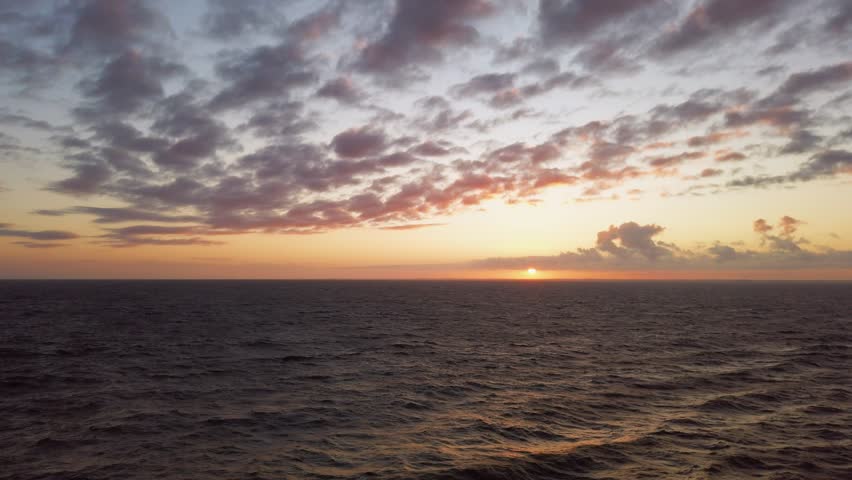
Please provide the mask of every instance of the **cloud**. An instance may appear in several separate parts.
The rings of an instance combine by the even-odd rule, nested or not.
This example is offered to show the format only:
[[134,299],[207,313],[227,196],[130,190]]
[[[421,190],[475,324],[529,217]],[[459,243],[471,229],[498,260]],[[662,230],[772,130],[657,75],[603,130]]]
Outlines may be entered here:
[[94,103],[77,109],[77,115],[86,118],[95,117],[99,119],[105,115],[134,113],[148,102],[161,98],[164,92],[162,85],[163,80],[187,72],[184,66],[155,57],[145,57],[134,51],[128,51],[107,63],[98,77],[92,80],[83,80],[80,84],[83,95]]
[[807,243],[804,239],[795,239],[793,235],[804,222],[785,215],[779,220],[778,229],[781,232],[779,236],[775,236],[770,233],[774,228],[763,219],[758,219],[753,222],[753,230],[757,233],[761,235],[761,243],[765,245],[768,244],[773,250],[789,252],[802,252],[803,250],[800,244]]
[[852,174],[852,152],[844,150],[827,150],[814,155],[795,172],[789,175],[789,179],[795,181],[809,181],[817,178],[837,175],[842,174]]
[[852,78],[852,62],[845,62],[805,72],[800,72],[790,75],[787,79],[769,98],[771,102],[783,104],[789,102],[804,95],[834,88],[847,86]]
[[443,156],[447,155],[451,152],[450,149],[446,148],[435,142],[428,141],[418,145],[411,149],[411,153],[417,155],[428,156]]
[[624,45],[611,40],[601,40],[596,43],[584,47],[575,55],[574,60],[584,66],[587,70],[595,72],[616,73],[635,73],[641,70],[642,66],[636,61],[635,56],[628,56],[624,51],[628,48]]
[[132,208],[108,207],[76,206],[58,210],[37,210],[33,212],[38,215],[49,216],[61,216],[78,214],[81,215],[91,215],[96,217],[94,222],[100,224],[107,224],[140,221],[175,223],[196,222],[202,219],[198,216],[180,215],[176,216],[162,214],[157,212],[147,211]]
[[210,100],[210,107],[215,110],[242,108],[254,102],[264,99],[288,99],[291,90],[311,85],[317,81],[317,75],[298,46],[285,42],[275,45],[265,45],[231,54],[217,64],[216,71],[221,78],[230,83]]
[[331,30],[339,25],[342,12],[347,3],[341,2],[330,2],[323,7],[299,19],[287,27],[286,33],[287,37],[293,41],[303,45],[309,42],[315,42],[328,34]]
[[[0,123],[13,133],[0,136],[0,153],[4,158],[46,160],[64,171],[45,186],[53,192],[89,198],[93,205],[37,210],[44,222],[62,215],[86,215],[105,232],[104,243],[157,245],[208,244],[214,234],[263,232],[316,233],[341,228],[425,225],[465,209],[486,208],[488,202],[535,204],[545,189],[563,187],[570,200],[629,198],[638,186],[650,193],[659,176],[684,195],[714,194],[740,188],[834,179],[850,172],[844,91],[849,79],[849,65],[835,49],[815,59],[814,67],[779,76],[780,57],[752,57],[733,74],[715,64],[735,40],[751,38],[760,52],[779,33],[805,21],[812,28],[844,30],[843,3],[828,2],[814,18],[797,19],[800,10],[767,0],[748,3],[714,0],[696,0],[681,14],[684,3],[664,0],[546,0],[529,9],[506,7],[507,1],[474,0],[338,2],[211,2],[185,7],[197,15],[187,17],[170,2],[76,0],[0,6],[2,80],[15,87],[26,77],[50,79],[44,97],[9,96],[10,106],[0,110]],[[193,225],[187,230],[132,235],[108,227],[140,224]],[[671,54],[711,48],[696,66],[677,70],[666,60]],[[689,89],[705,71],[710,72],[699,84],[724,84],[728,87]],[[625,71],[638,74],[637,83],[610,80]],[[663,44],[679,34],[685,41],[663,52]],[[434,81],[411,85],[405,80],[430,76]],[[802,49],[823,45],[809,35]],[[611,245],[631,250],[619,236]],[[767,161],[776,155],[789,155],[780,163]],[[718,162],[731,162],[723,173]]]
[[459,111],[451,107],[449,102],[443,97],[439,96],[432,96],[418,100],[417,105],[424,111],[414,119],[412,123],[415,128],[421,129],[429,133],[438,133],[459,128],[466,122],[473,120],[474,115],[471,110],[465,110]]
[[352,104],[357,103],[365,96],[353,83],[349,78],[343,77],[339,77],[328,81],[320,87],[315,94],[319,97],[334,99],[344,104]]
[[714,157],[717,162],[739,162],[744,160],[748,157],[746,155],[740,152],[733,152],[724,150],[716,153]]
[[778,152],[781,154],[796,154],[807,153],[819,149],[823,138],[807,130],[802,129],[795,132],[792,135],[789,142]]
[[241,128],[252,130],[257,136],[281,139],[286,138],[292,138],[296,140],[304,134],[316,130],[319,124],[305,114],[305,105],[301,102],[273,102],[253,110],[251,116]]
[[557,144],[549,142],[531,146],[519,142],[503,147],[499,148],[487,153],[486,157],[501,164],[505,164],[519,162],[528,162],[535,165],[541,164],[555,160],[559,158],[561,154],[561,149]]
[[75,174],[67,179],[55,182],[49,185],[48,189],[58,192],[73,195],[90,195],[95,193],[111,178],[112,170],[104,163],[97,160],[92,163],[73,163],[70,167]]
[[708,248],[707,251],[710,255],[714,256],[716,261],[720,263],[730,262],[738,258],[738,253],[736,249],[730,246],[717,244]]
[[694,148],[708,146],[720,143],[732,138],[740,137],[746,134],[742,132],[726,131],[718,131],[699,136],[694,136],[689,138],[687,142],[687,146]]
[[825,28],[830,32],[839,35],[843,35],[852,30],[852,4],[844,0],[835,0],[836,9],[833,14],[828,20],[825,25]]
[[653,239],[664,231],[663,227],[654,224],[640,225],[632,221],[598,232],[596,246],[592,248],[581,248],[550,256],[508,257],[497,257],[472,261],[467,266],[475,268],[525,270],[532,265],[539,270],[601,272],[639,271],[648,273],[658,271],[682,271],[705,272],[723,269],[741,271],[814,269],[833,269],[842,270],[852,268],[852,251],[838,251],[829,249],[807,250],[803,247],[803,242],[797,242],[788,237],[775,237],[765,234],[765,221],[758,220],[755,224],[756,230],[763,233],[768,249],[760,250],[743,249],[717,242],[708,247],[686,248]]
[[764,234],[772,230],[773,227],[766,222],[766,220],[761,218],[754,221],[753,226],[753,230],[758,233]]
[[209,246],[220,245],[224,242],[211,240],[198,235],[219,235],[231,233],[227,231],[216,231],[203,226],[189,225],[173,226],[143,225],[107,229],[105,234],[100,235],[96,243],[115,248],[126,248],[146,245],[153,246]]
[[[34,130],[50,132],[61,130],[50,123],[46,121],[33,119],[28,116],[16,113],[10,113],[0,112],[0,124],[18,126]],[[0,58],[2,58],[2,54],[0,54]]]
[[384,132],[371,130],[367,127],[360,127],[347,130],[338,134],[332,139],[331,146],[340,157],[347,158],[353,158],[364,157],[382,152],[387,146],[387,138]]
[[55,73],[59,66],[55,58],[49,54],[23,45],[19,45],[4,39],[0,39],[0,78],[4,77],[21,86],[27,88],[44,85],[49,77]]
[[427,223],[425,224],[408,224],[379,227],[383,230],[400,231],[412,230],[433,227],[446,225],[442,223]]
[[584,88],[595,84],[593,77],[586,75],[578,75],[571,72],[564,72],[548,78],[540,82],[528,84],[518,88],[504,88],[495,94],[488,103],[492,106],[498,108],[504,108],[516,106],[530,98],[545,94],[555,89],[563,87],[576,88]]
[[42,230],[36,231],[16,229],[12,225],[5,223],[0,223],[0,237],[24,238],[29,240],[40,241],[48,241],[67,240],[79,238],[80,237],[72,232],[56,230]]
[[443,50],[448,47],[470,45],[479,39],[479,32],[469,22],[488,15],[494,11],[493,5],[487,0],[436,0],[428,2],[422,2],[418,0],[397,0],[394,13],[385,32],[376,40],[366,45],[361,52],[356,62],[356,67],[362,71],[377,74],[397,74],[406,70],[417,70],[420,65],[439,63],[443,61]]
[[674,155],[657,157],[649,159],[648,162],[651,166],[659,168],[677,166],[689,160],[693,160],[703,158],[706,154],[700,151],[692,151],[690,152],[685,152]]
[[62,49],[64,53],[83,54],[107,54],[121,52],[134,48],[158,44],[165,38],[174,38],[174,33],[168,20],[163,14],[153,8],[151,3],[140,0],[87,0],[69,4],[69,12],[72,19],[69,39]]
[[213,39],[225,41],[247,34],[253,33],[255,34],[272,30],[279,25],[279,20],[282,16],[280,9],[281,3],[271,0],[255,0],[248,2],[236,2],[229,0],[208,0],[208,9],[201,19],[202,33]]
[[[661,233],[665,229],[657,225],[646,225],[642,226],[634,222],[628,222],[617,227],[612,225],[608,230],[598,232],[596,246],[598,250],[620,257],[627,257],[637,255],[652,260],[670,253],[668,249],[657,244],[653,241],[653,237]],[[620,246],[615,243],[616,239],[620,242]]]
[[750,0],[745,2],[737,0],[702,0],[674,29],[664,34],[657,42],[653,49],[655,55],[668,56],[704,46],[710,42],[728,39],[734,31],[746,26],[756,26],[752,33],[767,29],[775,25],[782,16],[783,11],[794,3],[788,0]]
[[70,244],[58,243],[36,242],[26,241],[17,241],[12,243],[26,248],[33,249],[49,249],[66,247]]
[[491,73],[476,76],[464,83],[456,85],[450,89],[456,97],[464,97],[494,92],[510,88],[514,85],[516,75],[511,73]]
[[779,222],[779,227],[784,235],[789,236],[796,232],[798,228],[803,222],[792,217],[788,216],[783,216]]
[[614,0],[603,2],[592,0],[541,0],[540,5],[538,19],[544,44],[553,45],[559,43],[578,43],[597,33],[603,28],[623,21],[653,6],[665,3],[657,0]]
[[774,127],[782,132],[796,128],[800,128],[811,120],[810,115],[808,111],[787,106],[779,107],[763,107],[759,105],[755,105],[749,109],[741,111],[729,111],[725,113],[725,123],[727,127],[734,128],[760,124]]
[[551,58],[540,58],[542,59],[535,60],[524,65],[521,71],[526,74],[532,74],[539,75],[544,77],[558,74],[560,70],[559,62]]

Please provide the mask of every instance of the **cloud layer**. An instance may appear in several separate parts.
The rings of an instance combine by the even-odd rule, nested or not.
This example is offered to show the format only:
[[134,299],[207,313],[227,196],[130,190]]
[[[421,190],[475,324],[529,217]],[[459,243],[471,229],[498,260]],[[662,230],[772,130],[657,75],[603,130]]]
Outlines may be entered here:
[[[714,242],[708,245],[686,248],[658,239],[666,229],[658,225],[640,225],[634,222],[629,222],[598,232],[595,247],[583,248],[550,256],[492,258],[475,261],[470,266],[476,268],[524,270],[531,266],[541,270],[591,272],[643,271],[647,272],[684,270],[694,272],[718,270],[774,270],[823,269],[847,270],[852,269],[852,251],[847,250],[841,251],[811,244],[808,240],[794,235],[804,222],[784,215],[775,227],[763,219],[754,220],[753,229],[761,238],[762,249],[755,250]],[[778,230],[778,236],[772,234],[773,230]]]
[[[6,162],[40,158],[64,171],[42,187],[67,199],[67,208],[33,208],[33,223],[45,224],[45,230],[2,230],[25,247],[37,247],[56,216],[87,215],[101,231],[95,237],[58,239],[117,247],[144,245],[217,245],[240,233],[306,234],[349,228],[403,230],[444,223],[451,215],[495,202],[536,204],[549,189],[561,188],[575,202],[656,194],[669,197],[750,189],[795,187],[807,182],[848,182],[852,171],[850,7],[845,1],[819,0],[808,6],[785,0],[610,1],[560,0],[520,3],[507,0],[412,0],[348,2],[194,1],[179,9],[167,3],[136,0],[39,1],[0,4],[0,80],[8,104],[0,112],[0,124],[11,129],[0,137],[0,154]],[[594,249],[569,254],[566,261],[675,261],[675,250],[654,240],[663,227],[626,223],[600,233]],[[793,223],[763,233],[765,243],[799,255],[807,254],[792,237],[799,224]],[[717,247],[718,255],[701,261],[735,258],[759,263],[764,256]],[[530,23],[511,21],[522,14]]]

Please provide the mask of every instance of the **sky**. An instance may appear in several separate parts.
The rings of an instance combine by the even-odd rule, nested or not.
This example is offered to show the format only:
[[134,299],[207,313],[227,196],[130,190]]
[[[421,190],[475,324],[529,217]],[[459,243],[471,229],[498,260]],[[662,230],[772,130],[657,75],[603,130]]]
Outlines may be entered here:
[[0,0],[0,278],[329,278],[852,279],[852,2],[841,0],[540,0],[174,1],[159,0]]

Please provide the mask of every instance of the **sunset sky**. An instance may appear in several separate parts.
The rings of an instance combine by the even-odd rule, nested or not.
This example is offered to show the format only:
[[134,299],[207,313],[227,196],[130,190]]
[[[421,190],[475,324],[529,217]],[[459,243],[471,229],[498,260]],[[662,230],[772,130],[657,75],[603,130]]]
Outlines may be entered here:
[[0,278],[687,278],[852,279],[852,2],[845,0],[610,0],[361,0],[353,1],[105,0],[83,1],[0,1]]

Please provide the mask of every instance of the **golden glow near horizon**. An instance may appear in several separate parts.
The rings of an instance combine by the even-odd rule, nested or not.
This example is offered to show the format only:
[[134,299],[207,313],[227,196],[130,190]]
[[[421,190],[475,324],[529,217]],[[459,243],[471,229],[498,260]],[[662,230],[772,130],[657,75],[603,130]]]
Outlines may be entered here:
[[527,274],[530,276],[535,276],[537,273],[537,269],[532,267],[531,267],[527,269]]

